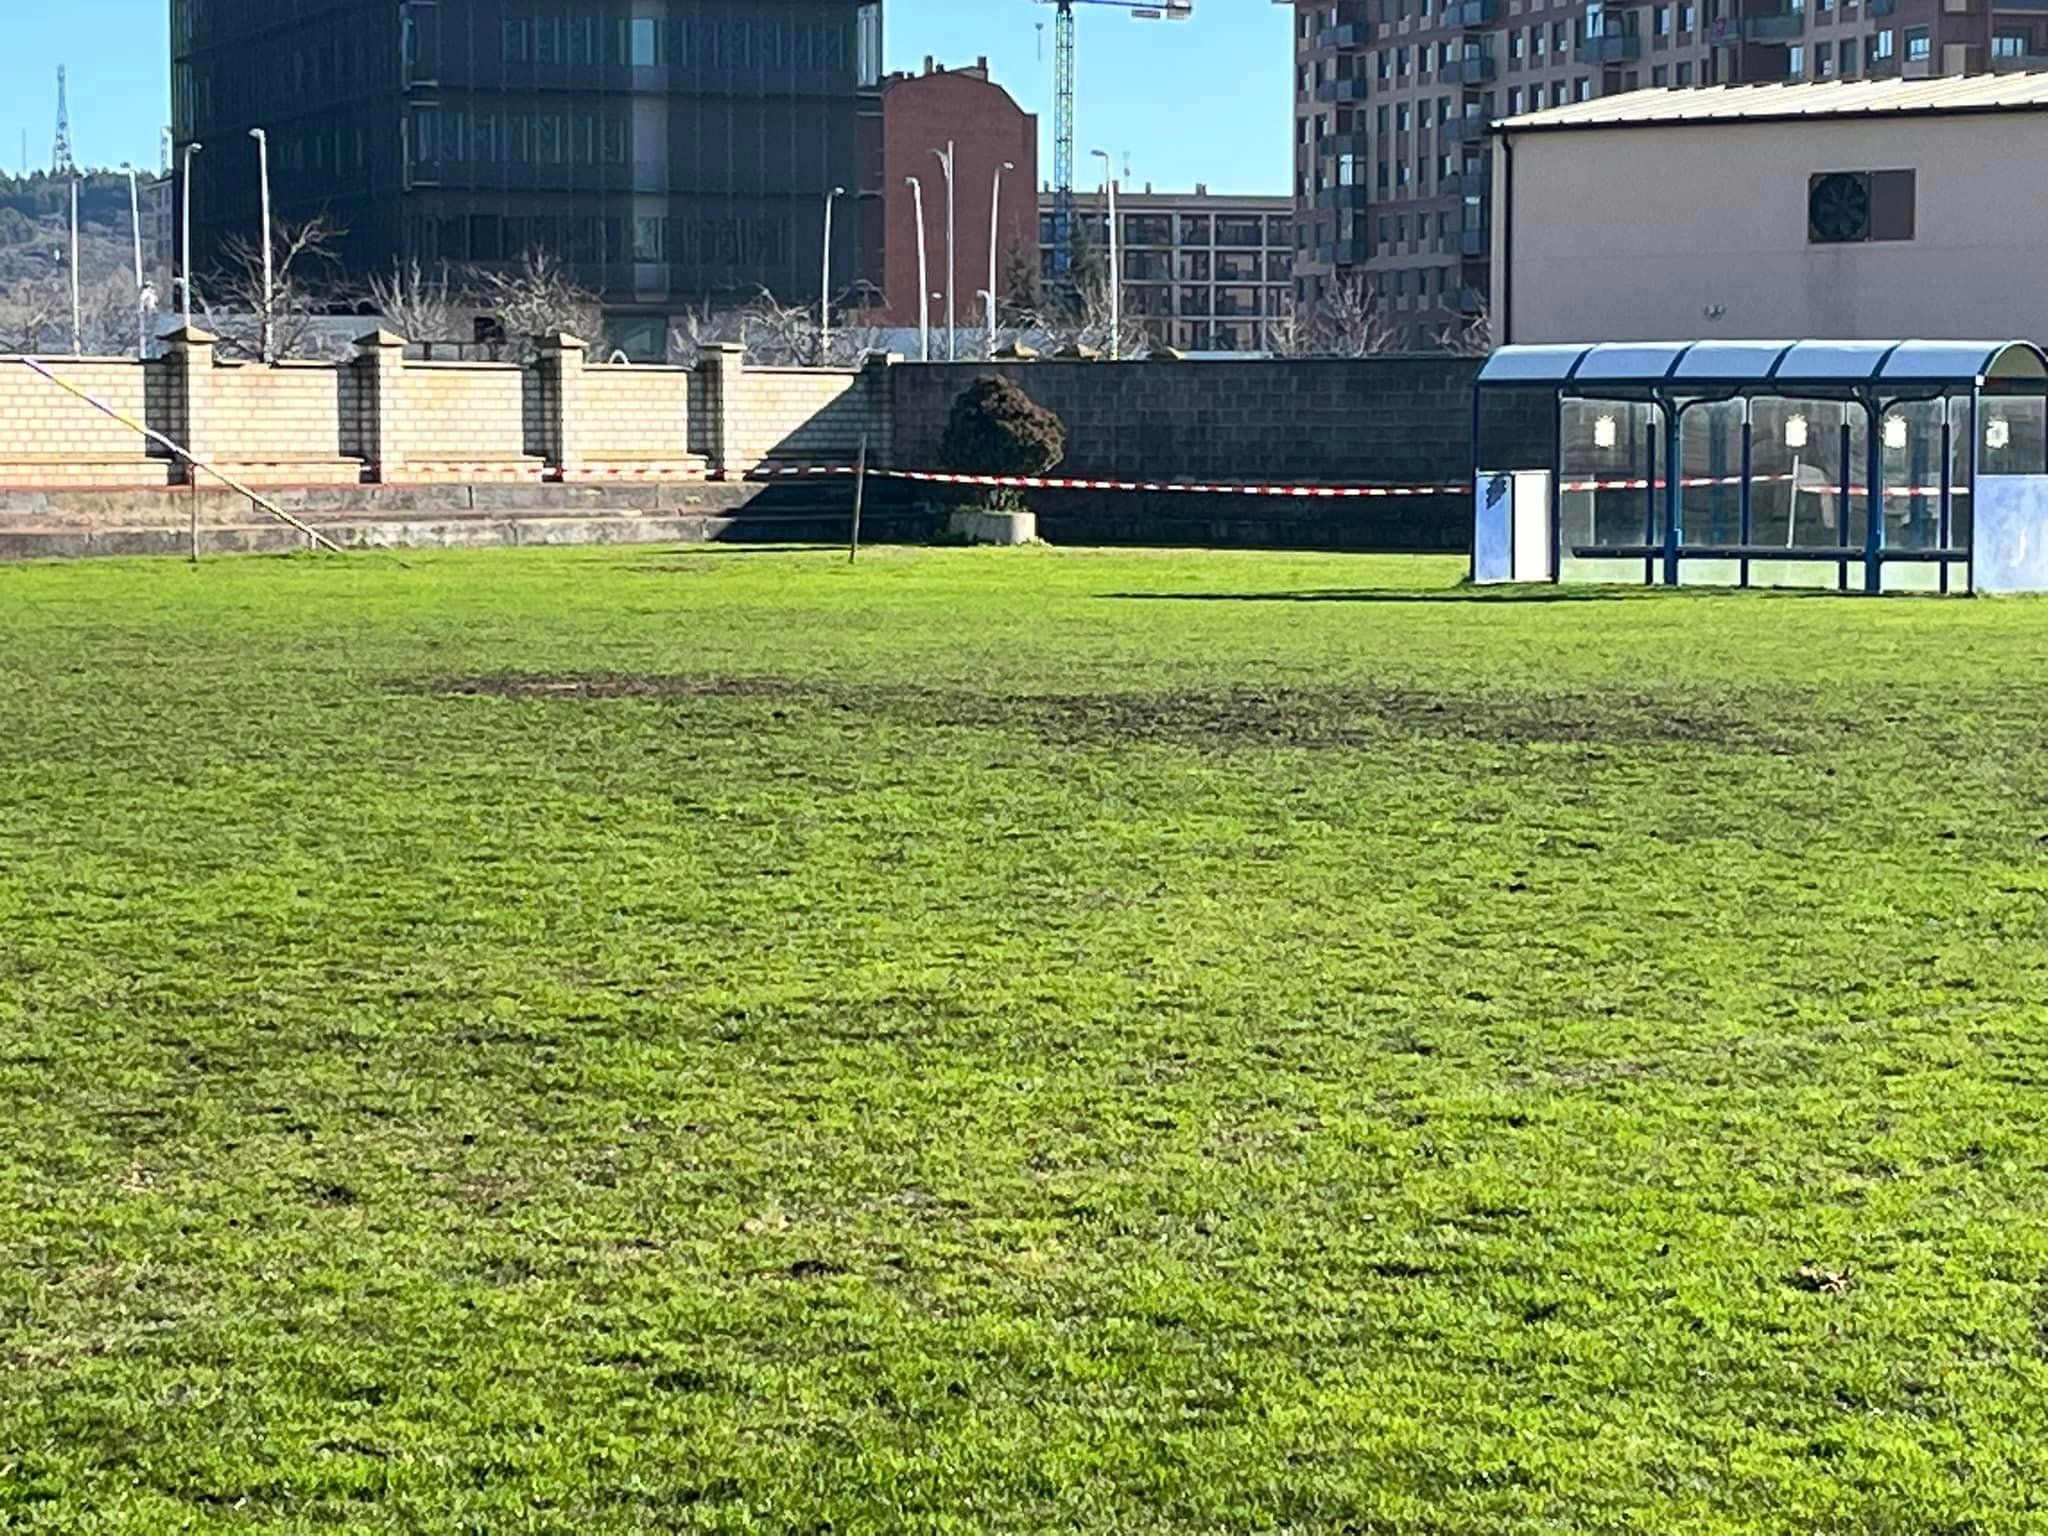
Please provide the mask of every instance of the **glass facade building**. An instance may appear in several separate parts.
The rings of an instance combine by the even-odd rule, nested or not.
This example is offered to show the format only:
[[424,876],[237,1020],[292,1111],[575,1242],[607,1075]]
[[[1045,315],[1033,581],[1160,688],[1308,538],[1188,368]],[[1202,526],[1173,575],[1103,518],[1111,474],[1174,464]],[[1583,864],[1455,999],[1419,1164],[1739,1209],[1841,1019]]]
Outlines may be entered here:
[[253,238],[261,221],[254,127],[269,133],[276,217],[297,220],[325,211],[340,228],[344,265],[360,276],[415,257],[431,267],[512,265],[534,249],[553,252],[618,315],[654,318],[693,304],[769,291],[789,302],[815,300],[820,284],[826,196],[837,186],[849,193],[834,212],[834,289],[878,278],[881,0],[172,0],[175,144],[202,143],[194,162],[194,267],[206,273],[233,234]]

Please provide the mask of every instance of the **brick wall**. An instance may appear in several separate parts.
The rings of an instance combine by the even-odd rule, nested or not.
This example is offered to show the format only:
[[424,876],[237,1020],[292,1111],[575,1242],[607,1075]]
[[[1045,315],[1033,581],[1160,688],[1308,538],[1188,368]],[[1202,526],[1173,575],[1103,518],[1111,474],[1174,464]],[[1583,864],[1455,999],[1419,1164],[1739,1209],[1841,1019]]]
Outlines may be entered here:
[[[165,485],[172,477],[170,457],[138,433],[98,411],[14,359],[0,358],[0,485]],[[162,430],[168,425],[172,404],[168,378],[133,359],[41,359],[54,374],[132,419]]]
[[405,462],[410,465],[516,464],[526,459],[525,397],[521,369],[515,364],[422,362],[406,361],[397,373],[401,381],[398,402]]
[[730,375],[723,405],[723,454],[728,473],[766,463],[849,463],[856,457],[862,432],[874,430],[861,371],[775,368],[747,368]]
[[689,455],[690,372],[683,368],[606,366],[587,367],[581,378],[580,400],[586,419],[580,423],[579,446],[584,457],[600,461],[679,461]]

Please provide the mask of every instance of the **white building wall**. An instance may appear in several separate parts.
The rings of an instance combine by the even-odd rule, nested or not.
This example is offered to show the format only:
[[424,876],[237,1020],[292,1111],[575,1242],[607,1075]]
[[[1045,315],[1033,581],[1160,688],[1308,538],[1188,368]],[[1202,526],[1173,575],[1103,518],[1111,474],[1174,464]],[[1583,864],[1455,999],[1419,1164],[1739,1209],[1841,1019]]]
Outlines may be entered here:
[[[2048,113],[1617,128],[1515,134],[1512,179],[1497,172],[1494,268],[1496,330],[1510,322],[1515,343],[1713,338],[1877,338],[1917,336],[2048,340],[2048,186]],[[1807,187],[1814,172],[1898,169],[1916,171],[1916,233],[1912,241],[1822,245],[1808,243]]]

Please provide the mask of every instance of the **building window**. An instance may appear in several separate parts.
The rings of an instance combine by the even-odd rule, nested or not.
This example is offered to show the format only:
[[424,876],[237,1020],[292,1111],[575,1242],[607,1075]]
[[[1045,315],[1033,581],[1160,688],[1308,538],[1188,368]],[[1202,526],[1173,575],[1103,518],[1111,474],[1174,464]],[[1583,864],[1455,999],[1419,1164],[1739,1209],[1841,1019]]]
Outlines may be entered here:
[[1531,55],[1534,60],[1542,60],[1546,55],[1547,37],[1545,29],[1539,25],[1530,29],[1530,37]]
[[1827,172],[1809,178],[1809,242],[1816,244],[1910,241],[1915,235],[1916,173],[1910,170]]
[[883,62],[883,40],[881,7],[879,3],[862,4],[857,16],[857,60],[860,86],[867,87],[877,85],[881,78]]
[[1895,56],[1894,32],[1887,29],[1875,34],[1871,41],[1869,55],[1871,61],[1890,60]]
[[1990,54],[1995,58],[2016,59],[2026,57],[2031,47],[2031,37],[2028,33],[2000,32],[1993,35]]
[[1927,61],[1931,55],[1931,40],[1929,28],[1908,28],[1905,33],[1906,49],[1906,57],[1909,62]]
[[660,30],[658,22],[651,18],[635,18],[630,25],[629,48],[629,63],[636,68],[658,67]]
[[1591,89],[1589,77],[1577,77],[1573,84],[1574,99],[1579,102],[1585,102],[1591,99]]
[[1859,42],[1853,38],[1843,40],[1840,44],[1840,72],[1843,77],[1852,77],[1858,72]]
[[1696,5],[1689,0],[1682,4],[1679,11],[1679,31],[1683,34],[1692,34],[1697,28],[1697,12]]
[[1658,88],[1667,87],[1669,82],[1669,71],[1667,66],[1659,65],[1653,67],[1651,74],[1652,86]]
[[1653,7],[1653,33],[1657,38],[1670,37],[1672,30],[1672,17],[1671,6],[1663,3]]
[[1522,88],[1514,87],[1508,93],[1508,111],[1510,116],[1519,115],[1523,110],[1524,97]]
[[1678,64],[1675,68],[1674,80],[1676,85],[1681,88],[1693,86],[1694,81],[1694,66],[1689,60]]
[[1825,79],[1833,76],[1833,52],[1832,43],[1821,42],[1814,44],[1814,78]]
[[1802,78],[1804,73],[1804,46],[1794,43],[1787,48],[1787,77],[1795,80]]

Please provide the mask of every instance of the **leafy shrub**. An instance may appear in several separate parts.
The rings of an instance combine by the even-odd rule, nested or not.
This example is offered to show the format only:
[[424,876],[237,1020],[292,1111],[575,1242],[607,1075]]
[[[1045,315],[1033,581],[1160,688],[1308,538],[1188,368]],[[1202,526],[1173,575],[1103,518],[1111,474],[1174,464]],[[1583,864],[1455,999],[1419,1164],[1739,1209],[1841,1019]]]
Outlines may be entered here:
[[1033,476],[1045,474],[1064,458],[1067,431],[1057,415],[1033,402],[1012,380],[995,375],[977,379],[955,400],[941,445],[943,468],[958,473],[1010,476]]

